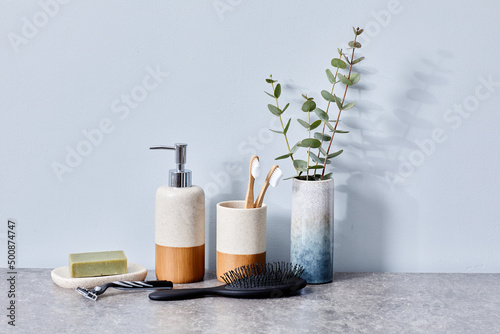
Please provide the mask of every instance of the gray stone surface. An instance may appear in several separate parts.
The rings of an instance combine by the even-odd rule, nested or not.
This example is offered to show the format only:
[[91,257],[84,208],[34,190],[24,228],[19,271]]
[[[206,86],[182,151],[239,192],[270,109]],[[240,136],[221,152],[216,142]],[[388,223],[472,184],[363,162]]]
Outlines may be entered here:
[[[377,273],[336,273],[332,283],[321,285],[309,285],[298,295],[281,299],[249,300],[214,297],[182,301],[158,302],[149,300],[146,292],[126,292],[110,289],[103,294],[96,302],[86,299],[75,292],[58,287],[50,280],[50,269],[18,269],[16,329],[7,326],[7,284],[3,278],[1,297],[3,311],[0,332],[35,333],[298,333],[500,333],[500,274],[411,274]],[[204,282],[176,287],[194,287],[219,285],[211,273]],[[2,277],[7,277],[6,270],[2,269]],[[149,272],[148,279],[154,279],[154,274]]]

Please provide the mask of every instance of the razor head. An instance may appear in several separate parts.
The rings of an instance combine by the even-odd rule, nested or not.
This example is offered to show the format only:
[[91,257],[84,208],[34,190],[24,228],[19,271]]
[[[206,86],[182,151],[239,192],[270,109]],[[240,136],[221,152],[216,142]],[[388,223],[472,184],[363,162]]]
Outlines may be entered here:
[[77,287],[76,291],[85,297],[94,301],[96,301],[98,297],[96,293],[90,290],[83,288]]

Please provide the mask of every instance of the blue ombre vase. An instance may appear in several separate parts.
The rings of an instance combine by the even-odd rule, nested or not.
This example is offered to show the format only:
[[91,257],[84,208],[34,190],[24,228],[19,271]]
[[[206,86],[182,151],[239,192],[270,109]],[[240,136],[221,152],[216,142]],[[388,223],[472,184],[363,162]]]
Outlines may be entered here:
[[293,178],[292,197],[291,228],[291,262],[301,264],[305,269],[303,276],[307,283],[314,284],[327,283],[333,281],[333,255],[334,191],[334,183],[333,179],[321,181],[307,181]]

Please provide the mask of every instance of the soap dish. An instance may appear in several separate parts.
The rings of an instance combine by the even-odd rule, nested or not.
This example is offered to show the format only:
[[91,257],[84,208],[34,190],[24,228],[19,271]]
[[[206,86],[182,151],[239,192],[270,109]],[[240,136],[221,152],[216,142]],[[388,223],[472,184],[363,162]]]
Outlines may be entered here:
[[104,276],[76,278],[71,277],[69,266],[60,267],[52,270],[51,275],[53,282],[60,287],[70,289],[76,289],[77,287],[86,288],[93,288],[96,286],[100,286],[104,284],[116,281],[144,281],[147,275],[147,270],[143,265],[132,263],[128,263],[126,274]]

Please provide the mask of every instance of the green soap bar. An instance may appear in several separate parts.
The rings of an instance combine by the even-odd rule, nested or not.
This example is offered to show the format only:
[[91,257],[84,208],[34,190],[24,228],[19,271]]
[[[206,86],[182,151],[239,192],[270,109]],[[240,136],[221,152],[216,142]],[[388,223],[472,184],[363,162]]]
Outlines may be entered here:
[[69,265],[72,277],[90,277],[122,274],[127,273],[127,259],[123,250],[118,251],[96,252],[69,254]]

